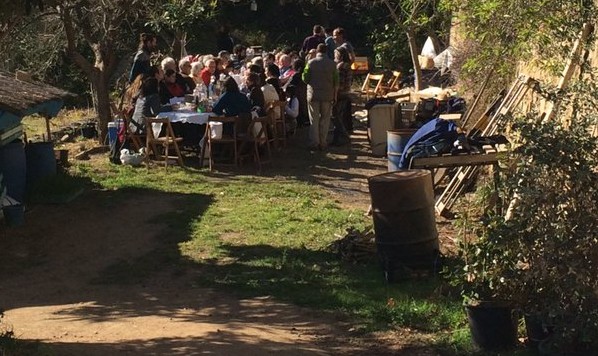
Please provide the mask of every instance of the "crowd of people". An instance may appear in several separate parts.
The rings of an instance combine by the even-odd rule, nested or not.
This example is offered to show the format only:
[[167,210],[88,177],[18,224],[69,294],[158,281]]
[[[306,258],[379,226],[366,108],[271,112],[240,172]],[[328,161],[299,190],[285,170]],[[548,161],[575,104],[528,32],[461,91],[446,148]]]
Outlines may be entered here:
[[347,144],[352,127],[349,92],[351,88],[352,75],[351,66],[355,58],[353,46],[346,40],[344,28],[325,31],[321,25],[315,25],[312,35],[305,38],[299,51],[287,48],[269,52],[256,53],[252,48],[233,44],[231,39],[219,33],[219,43],[227,46],[215,55],[188,55],[177,61],[171,57],[163,58],[159,65],[152,65],[152,55],[157,49],[156,37],[150,34],[142,34],[129,76],[129,84],[124,101],[130,109],[132,120],[129,128],[135,131],[142,130],[144,116],[157,116],[161,111],[171,111],[170,99],[192,94],[196,96],[200,93],[215,99],[211,110],[218,115],[233,116],[254,111],[259,116],[266,115],[269,103],[275,101],[286,101],[285,116],[289,133],[300,127],[309,126],[309,149],[323,150],[328,146],[327,137],[331,121],[334,125],[333,145]]

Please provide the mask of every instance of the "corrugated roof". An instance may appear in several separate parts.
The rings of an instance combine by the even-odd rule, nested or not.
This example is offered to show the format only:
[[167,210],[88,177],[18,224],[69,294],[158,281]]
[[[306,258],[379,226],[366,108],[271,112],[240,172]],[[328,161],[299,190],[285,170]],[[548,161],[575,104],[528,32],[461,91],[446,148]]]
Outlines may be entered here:
[[31,114],[31,108],[40,107],[45,103],[53,101],[58,101],[62,102],[62,98],[76,95],[41,82],[26,82],[15,78],[15,76],[4,72],[0,72],[0,110],[9,112],[20,117],[26,115]]

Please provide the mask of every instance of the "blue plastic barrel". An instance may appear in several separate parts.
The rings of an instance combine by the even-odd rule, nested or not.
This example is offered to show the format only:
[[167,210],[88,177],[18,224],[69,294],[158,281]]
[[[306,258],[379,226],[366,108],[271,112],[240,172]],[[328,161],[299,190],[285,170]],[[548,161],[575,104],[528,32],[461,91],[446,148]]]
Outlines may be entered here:
[[26,189],[26,158],[24,146],[22,142],[18,141],[0,147],[0,172],[3,176],[3,181],[2,185],[6,186],[8,195],[20,202],[24,201]]
[[109,146],[111,147],[116,143],[118,131],[117,123],[115,122],[109,122],[107,127],[108,129],[108,136]]
[[414,129],[400,129],[396,130],[387,130],[387,150],[388,168],[388,172],[393,172],[399,170],[398,168],[402,153],[404,151],[405,147],[412,135],[418,130]]
[[24,223],[24,207],[21,203],[16,205],[6,206],[2,208],[3,212],[7,225],[7,226],[12,227],[22,226]]
[[53,144],[52,142],[39,142],[27,144],[25,148],[26,156],[27,178],[27,187],[30,188],[44,178],[56,175],[57,170]]

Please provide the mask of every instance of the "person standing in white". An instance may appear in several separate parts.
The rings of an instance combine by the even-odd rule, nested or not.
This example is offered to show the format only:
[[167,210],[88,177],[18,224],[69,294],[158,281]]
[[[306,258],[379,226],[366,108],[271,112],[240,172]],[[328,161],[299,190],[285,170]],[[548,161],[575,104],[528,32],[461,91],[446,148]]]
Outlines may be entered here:
[[316,57],[310,60],[306,65],[302,76],[303,80],[307,85],[307,96],[309,116],[311,124],[309,134],[309,145],[310,149],[324,150],[327,146],[327,136],[330,123],[332,108],[336,100],[339,78],[335,62],[327,57],[326,53],[327,49],[325,44],[318,44]]

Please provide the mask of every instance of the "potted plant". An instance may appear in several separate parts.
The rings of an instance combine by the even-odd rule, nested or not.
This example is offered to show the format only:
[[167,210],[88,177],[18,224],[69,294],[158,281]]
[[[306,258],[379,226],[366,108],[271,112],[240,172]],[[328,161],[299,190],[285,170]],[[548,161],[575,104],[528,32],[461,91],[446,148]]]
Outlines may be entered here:
[[513,348],[517,343],[517,329],[518,319],[515,311],[516,303],[511,299],[512,289],[515,285],[515,276],[517,271],[515,259],[509,252],[512,242],[508,239],[500,239],[495,236],[498,217],[495,213],[489,211],[485,213],[483,218],[479,219],[481,212],[474,213],[475,208],[484,205],[489,198],[489,185],[485,185],[478,193],[476,202],[465,202],[463,210],[458,221],[460,232],[457,241],[457,258],[454,264],[445,269],[445,275],[451,285],[459,289],[464,299],[464,303],[473,341],[481,348],[485,350],[496,350]]

